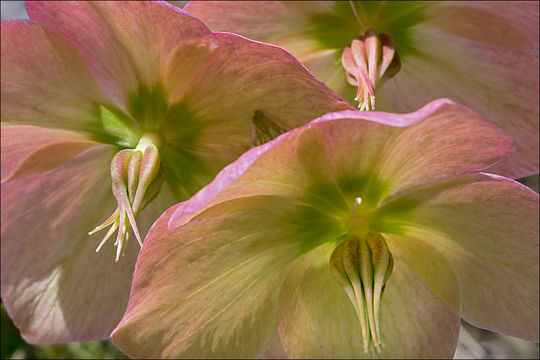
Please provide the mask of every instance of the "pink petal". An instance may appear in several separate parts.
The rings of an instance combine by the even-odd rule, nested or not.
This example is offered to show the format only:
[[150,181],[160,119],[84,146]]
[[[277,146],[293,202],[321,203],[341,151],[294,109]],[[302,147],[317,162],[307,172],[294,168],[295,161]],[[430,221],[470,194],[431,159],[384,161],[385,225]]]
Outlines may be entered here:
[[213,31],[233,32],[255,40],[262,41],[287,48],[284,44],[289,43],[297,45],[296,49],[291,47],[295,56],[299,57],[301,52],[308,54],[317,49],[317,41],[307,39],[304,35],[312,15],[329,11],[333,5],[330,1],[313,1],[309,2],[297,1],[266,1],[262,2],[244,1],[191,1],[183,9],[205,22]]
[[[129,3],[103,2],[28,2],[28,9],[32,19],[54,28],[67,37],[82,54],[100,83],[122,108],[132,115],[139,123],[162,127],[161,135],[165,144],[162,154],[172,178],[183,180],[177,191],[187,197],[202,187],[221,169],[255,144],[254,138],[259,140],[254,122],[257,115],[281,131],[268,135],[266,141],[284,131],[294,128],[328,112],[352,109],[350,105],[313,76],[293,56],[282,49],[253,41],[232,34],[212,33],[204,24],[181,10],[162,3],[138,2]],[[156,110],[155,97],[168,111],[166,115]]]
[[384,181],[390,181],[394,187],[389,194],[410,189],[420,185],[442,180],[460,174],[477,172],[485,169],[492,165],[512,152],[514,148],[514,142],[494,126],[467,108],[450,103],[442,106],[427,116],[425,120],[393,134],[374,167],[374,171]]
[[2,121],[87,131],[93,130],[100,125],[95,115],[98,103],[107,104],[109,102],[97,84],[84,61],[73,46],[59,34],[45,27],[26,20],[2,21],[1,41],[2,71],[1,81],[2,91]]
[[488,174],[474,174],[460,177],[420,188],[403,197],[398,197],[377,211],[382,217],[379,222],[393,233],[389,236],[402,249],[404,257],[426,283],[467,321],[477,326],[535,342],[539,342],[539,273],[538,269],[539,255],[538,243],[539,201],[537,193],[510,179]]
[[[12,166],[12,170],[2,181],[14,180],[28,175],[42,173],[61,165],[70,160],[77,155],[87,150],[96,146],[97,144],[67,131],[62,134],[62,131],[54,131],[45,129],[42,134],[41,128],[36,128],[29,126],[13,126],[7,125],[2,127],[6,132],[7,137],[5,146],[7,150],[4,156],[8,157],[8,167]],[[43,136],[42,143],[37,143],[35,138],[31,137],[33,133]],[[59,141],[53,137],[61,135],[67,135],[67,140],[63,139]],[[54,138],[44,138],[47,133]]]
[[212,34],[200,21],[184,14],[182,10],[166,3],[140,2],[92,2],[32,1],[26,3],[30,19],[54,28],[64,35],[79,51],[88,63],[91,70],[108,94],[120,104],[126,105],[128,93],[138,90],[140,85],[150,88],[161,81],[163,73],[166,69],[165,65],[176,44]]
[[310,20],[314,16],[331,12],[334,5],[334,1],[266,1],[262,2],[244,1],[190,1],[183,9],[206,23],[213,31],[232,32],[251,39],[279,46],[289,51],[314,73],[317,78],[322,79],[326,85],[347,99],[353,99],[357,91],[347,83],[346,76],[340,62],[341,49],[322,49],[319,41],[311,36],[310,31],[312,24]]
[[473,109],[486,119],[492,122],[516,140],[516,152],[490,170],[504,175],[514,177],[524,177],[538,172],[539,160],[539,147],[538,134],[539,130],[538,49],[538,2],[508,3],[473,2],[457,3],[447,2],[429,9],[426,22],[414,28],[415,43],[419,54],[404,58],[400,72],[381,89],[391,98],[392,111],[409,111],[434,98],[445,96]]
[[[11,177],[25,160],[33,155],[37,155],[42,149],[51,146],[57,146],[60,144],[70,143],[91,144],[91,146],[96,146],[92,142],[84,141],[84,136],[77,133],[61,130],[56,130],[38,127],[21,125],[17,125],[6,123],[1,123],[1,142],[2,148],[1,152],[2,174],[1,178],[3,182]],[[73,154],[58,153],[54,152],[55,157],[50,157],[41,160],[53,161],[53,167],[69,159]],[[83,150],[87,147],[83,145],[79,148]]]
[[[182,99],[190,109],[201,118],[208,127],[203,139],[206,148],[219,149],[223,147],[223,138],[235,138],[240,134],[248,139],[252,129],[250,121],[255,111],[259,111],[285,129],[292,129],[328,112],[352,109],[354,108],[314,77],[287,52],[282,49],[264,44],[253,42],[232,34],[216,33],[214,37],[216,50],[212,52],[187,85],[179,86],[173,93],[174,99]],[[184,55],[179,53],[170,60],[174,63]]]
[[[28,161],[47,161],[51,158],[58,160],[53,166],[40,169],[33,167],[32,172],[9,179],[2,184],[2,209],[1,218],[2,230],[1,277],[2,299],[10,316],[26,340],[33,343],[79,341],[87,341],[107,338],[110,332],[120,319],[127,303],[133,268],[139,248],[134,238],[127,247],[126,254],[118,263],[114,263],[115,249],[111,244],[106,244],[98,254],[95,250],[101,238],[86,234],[109,215],[117,205],[111,191],[109,168],[112,152],[109,146],[87,141],[89,147],[86,151],[68,154],[72,157],[67,159],[66,154],[57,154],[65,143],[82,136],[62,130],[45,129],[29,126],[2,125],[2,135],[11,135],[2,142],[2,154],[6,153],[10,166],[23,168]],[[159,197],[140,214],[138,221],[140,229],[145,231],[166,206],[170,205],[172,196],[165,186]],[[21,156],[15,156],[18,150],[22,150]]]
[[[131,261],[125,261],[123,266],[114,268],[113,254],[110,248],[99,254],[94,251],[96,244],[87,236],[87,231],[106,216],[107,211],[113,211],[115,203],[109,187],[102,185],[108,178],[108,163],[112,155],[108,147],[96,144],[94,148],[49,171],[30,175],[2,183],[2,297],[10,316],[28,342],[56,342],[99,339],[104,338],[122,313],[127,297],[131,270],[136,252],[130,252]],[[111,301],[116,295],[105,301],[101,298],[119,293],[123,292],[125,297]]]
[[[326,242],[335,239],[347,231],[343,218],[349,216],[355,196],[364,196],[375,205],[389,195],[415,193],[415,189],[487,167],[511,150],[512,142],[495,128],[471,111],[448,100],[442,99],[431,103],[414,113],[401,115],[377,112],[346,111],[328,114],[249,151],[222,171],[213,182],[192,198],[167,210],[153,226],[138,261],[128,310],[113,334],[114,341],[131,356],[140,357],[246,357],[259,355],[273,335],[274,327],[303,272],[289,271],[297,259]],[[394,275],[394,295],[387,297],[389,308],[381,311],[392,315],[382,322],[388,334],[389,352],[402,349],[412,357],[419,351],[436,356],[450,356],[455,348],[458,324],[456,315],[441,301],[408,269],[397,244],[392,244],[401,267]],[[308,336],[306,328],[292,323],[293,315],[285,319],[291,322],[280,331],[289,356],[310,356],[322,342],[337,339]],[[389,216],[382,210],[369,215],[374,227],[393,236],[400,228],[392,222],[392,208],[389,204]],[[341,351],[347,356],[357,356],[358,342],[353,338],[347,343],[323,343],[328,352]],[[403,343],[402,329],[392,330],[396,324],[408,324],[404,331],[414,335],[415,341]],[[314,296],[295,300],[300,304],[290,312],[298,316]],[[357,322],[345,323],[344,334],[358,334]],[[314,311],[306,311],[305,323],[318,314],[322,305],[313,305]],[[296,325],[302,335],[295,333],[285,340],[287,331],[296,331]],[[321,329],[332,329],[326,319]],[[329,274],[327,257],[323,257],[325,269]],[[431,125],[443,130],[439,133],[432,131]],[[404,299],[411,299],[409,305],[402,306]],[[327,311],[334,300],[324,303]],[[413,151],[404,147],[404,143],[411,144]],[[406,201],[402,207],[417,203]],[[324,279],[316,271],[314,278]],[[347,321],[352,317],[341,313]],[[432,322],[434,314],[441,318]],[[470,145],[482,142],[480,147]]]
[[[256,99],[260,110],[264,112],[268,102],[275,108],[275,97],[281,90],[278,99],[281,106],[286,98],[293,108],[305,108],[300,104],[294,104],[294,100],[312,96],[326,97],[325,101],[316,98],[304,103],[317,105],[318,109],[311,111],[312,118],[327,112],[351,108],[343,100],[333,94],[322,84],[317,81],[289,54],[281,50],[228,34],[213,34],[203,23],[181,10],[166,3],[142,2],[123,3],[107,2],[35,2],[27,3],[30,19],[55,28],[70,40],[87,61],[95,76],[113,98],[125,105],[128,94],[144,87],[151,89],[157,84],[163,84],[172,103],[186,96],[186,102],[194,105],[192,110],[204,118],[204,112],[222,113],[224,105],[230,110],[226,113],[232,119],[240,114],[231,113],[233,107],[250,104]],[[296,113],[289,113],[289,118],[293,119]],[[286,86],[285,79],[290,83],[290,89]],[[283,119],[285,124],[293,120]],[[287,96],[296,96],[290,100]],[[309,84],[315,89],[308,89]]]

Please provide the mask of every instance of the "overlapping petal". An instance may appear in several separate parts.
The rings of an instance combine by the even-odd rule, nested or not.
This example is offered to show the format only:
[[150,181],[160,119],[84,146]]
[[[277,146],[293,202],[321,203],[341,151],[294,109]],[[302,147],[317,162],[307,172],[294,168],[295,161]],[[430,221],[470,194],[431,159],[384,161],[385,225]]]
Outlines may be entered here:
[[214,31],[233,31],[249,38],[274,44],[288,49],[305,64],[311,60],[315,60],[319,57],[315,54],[318,50],[322,50],[316,39],[309,37],[310,23],[310,17],[331,11],[333,4],[327,1],[310,2],[296,1],[289,1],[285,2],[275,1],[256,2],[252,1],[230,1],[226,2],[212,1],[189,2],[184,8],[185,11],[203,20]]
[[69,41],[51,29],[27,20],[1,21],[1,48],[2,64],[1,68],[2,114],[2,122],[10,122],[90,132],[96,131],[100,125],[99,119],[96,115],[96,103],[109,104],[106,95],[102,92],[83,59]]
[[[50,129],[26,125],[18,125],[7,123],[1,123],[1,129],[2,149],[1,153],[2,171],[2,183],[13,177],[19,177],[32,172],[40,172],[46,169],[50,169],[70,159],[76,154],[96,145],[96,144],[87,140],[83,135],[73,132],[55,129]],[[44,157],[40,154],[46,154]]]
[[[405,259],[417,270],[420,277],[466,320],[477,326],[535,342],[539,341],[539,320],[538,221],[538,194],[518,183],[508,179],[488,174],[477,174],[464,176],[420,188],[402,197],[392,200],[379,209],[381,232],[386,225],[393,233],[390,237],[402,249]],[[440,281],[442,273],[450,281]],[[454,297],[460,295],[459,303]]]
[[[285,51],[265,45],[247,41],[238,36],[223,34],[213,34],[203,23],[179,9],[164,2],[118,3],[113,1],[95,2],[37,2],[28,2],[28,9],[31,19],[55,28],[70,40],[85,58],[96,77],[108,92],[124,106],[129,105],[129,96],[143,88],[152,91],[156,84],[163,84],[169,103],[174,103],[184,96],[188,97],[188,108],[207,121],[207,117],[201,111],[214,115],[229,116],[229,121],[235,121],[239,114],[230,112],[223,114],[222,106],[235,108],[253,116],[252,100],[258,99],[258,110],[267,111],[267,102],[272,103],[273,111],[277,112],[276,95],[279,91],[280,100],[292,95],[291,102],[298,101],[320,107],[319,114],[348,107],[340,98],[329,92],[323,84],[315,80]],[[289,87],[283,85],[282,77],[298,78]],[[316,99],[308,98],[316,94],[327,100],[326,104],[318,105]],[[270,112],[269,116],[280,122],[280,115]],[[294,111],[305,111],[306,107],[297,105]],[[289,127],[291,119],[284,119],[282,125]],[[249,109],[238,109],[239,102]],[[72,21],[74,13],[78,21]],[[88,27],[96,30],[89,33]],[[297,114],[289,113],[290,118]],[[298,125],[299,119],[292,125]]]
[[[482,116],[498,126],[517,141],[516,152],[490,170],[513,178],[538,173],[538,112],[538,3],[528,2],[418,2],[414,4],[399,2],[310,2],[300,5],[290,2],[268,2],[264,3],[231,1],[225,2],[204,2],[194,1],[185,6],[186,11],[202,19],[212,30],[237,32],[253,39],[282,46],[293,53],[318,77],[351,102],[356,90],[348,84],[339,60],[342,51],[354,37],[370,28],[393,37],[402,63],[400,72],[377,91],[377,108],[385,111],[400,112],[411,111],[438,97],[448,97],[475,110]],[[265,24],[260,28],[281,29],[273,31],[259,31],[254,24]]]
[[[117,272],[118,279],[111,277],[115,264],[110,261],[112,255],[105,257],[99,256],[92,250],[97,245],[88,239],[87,230],[103,216],[102,210],[88,205],[96,201],[107,207],[114,207],[114,200],[108,189],[102,185],[108,178],[107,164],[110,158],[110,148],[95,142],[92,148],[70,159],[53,169],[2,183],[2,276],[2,297],[8,313],[27,341],[36,342],[67,341],[73,339],[83,339],[104,337],[103,331],[114,326],[125,305],[126,298],[105,302],[99,301],[101,296],[116,294],[129,286],[130,270]],[[132,265],[136,251],[130,251],[127,256]],[[9,143],[3,142],[1,148],[9,147]]]
[[[483,117],[497,125],[516,140],[516,151],[491,170],[511,177],[522,177],[538,172],[539,95],[538,74],[538,3],[508,4],[504,6],[447,3],[428,9],[426,22],[415,27],[415,40],[418,54],[402,60],[402,71],[382,88],[392,100],[392,111],[403,111],[416,108],[428,100],[441,96],[446,96],[475,110]],[[512,8],[511,13],[502,15],[507,8]],[[536,13],[536,25],[530,20]],[[422,76],[417,75],[421,70]]]

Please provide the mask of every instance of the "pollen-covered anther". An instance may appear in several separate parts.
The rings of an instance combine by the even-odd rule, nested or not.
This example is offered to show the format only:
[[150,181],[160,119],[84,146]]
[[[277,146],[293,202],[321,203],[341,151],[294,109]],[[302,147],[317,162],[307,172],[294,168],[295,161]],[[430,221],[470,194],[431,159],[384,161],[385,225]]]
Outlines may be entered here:
[[370,232],[362,238],[350,233],[346,240],[339,244],[333,252],[330,258],[330,270],[337,281],[344,289],[352,303],[360,323],[361,333],[363,344],[363,350],[367,353],[371,346],[376,352],[380,352],[382,344],[379,319],[380,300],[387,281],[393,269],[393,258],[382,235],[378,233]]
[[342,57],[342,65],[346,71],[348,81],[351,85],[359,87],[355,99],[359,104],[358,106],[360,110],[375,110],[375,89],[381,86],[383,82],[396,75],[400,68],[400,61],[393,42],[392,38],[385,34],[379,34],[370,28],[364,34],[353,39],[350,45],[343,50]]
[[[97,253],[118,228],[117,236],[114,244],[117,248],[115,260],[117,263],[129,236],[129,231],[132,230],[141,247],[142,241],[135,219],[139,211],[150,201],[149,197],[154,197],[156,192],[155,186],[159,189],[161,182],[157,179],[160,163],[158,148],[155,144],[155,135],[143,136],[135,149],[126,149],[116,153],[111,162],[111,169],[112,191],[117,201],[118,206],[111,216],[88,234],[90,235],[109,226],[109,230],[96,249]],[[152,183],[152,191],[147,192]]]

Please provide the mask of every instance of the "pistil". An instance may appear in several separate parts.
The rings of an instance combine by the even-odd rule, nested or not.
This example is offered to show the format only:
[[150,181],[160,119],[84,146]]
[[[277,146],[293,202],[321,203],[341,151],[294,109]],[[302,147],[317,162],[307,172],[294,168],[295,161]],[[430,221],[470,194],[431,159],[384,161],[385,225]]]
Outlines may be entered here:
[[382,345],[379,317],[380,303],[385,286],[393,268],[393,258],[382,235],[368,230],[367,221],[360,215],[356,214],[357,207],[360,203],[360,199],[356,198],[352,218],[349,222],[349,233],[346,239],[337,246],[330,257],[330,269],[337,282],[343,287],[355,310],[360,324],[364,352],[368,352],[371,343],[378,353]]
[[153,134],[144,134],[139,141],[135,149],[128,149],[122,150],[116,154],[111,162],[111,169],[112,191],[117,201],[118,206],[111,216],[88,234],[90,235],[103,229],[109,227],[108,231],[96,249],[97,253],[118,228],[116,240],[114,244],[117,248],[115,260],[117,263],[129,236],[129,232],[131,228],[141,247],[142,240],[135,220],[136,216],[145,204],[143,200],[149,201],[147,194],[155,192],[148,189],[162,184],[156,177],[160,167],[160,161],[158,148],[160,140]]
[[375,110],[375,89],[398,72],[400,67],[399,55],[395,51],[395,47],[392,38],[385,34],[379,34],[371,29],[366,31],[364,35],[358,36],[352,40],[351,45],[344,49],[341,60],[347,75],[347,79],[350,84],[358,87],[357,94],[354,100],[359,102],[358,106],[360,110]]

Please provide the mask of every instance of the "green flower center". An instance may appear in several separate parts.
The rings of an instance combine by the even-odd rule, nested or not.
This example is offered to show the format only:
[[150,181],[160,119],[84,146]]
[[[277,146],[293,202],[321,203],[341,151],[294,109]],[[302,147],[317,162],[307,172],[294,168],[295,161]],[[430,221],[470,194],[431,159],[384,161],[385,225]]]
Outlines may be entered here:
[[363,34],[369,29],[374,29],[378,32],[387,34],[392,37],[396,45],[396,50],[402,58],[412,54],[416,53],[414,37],[414,27],[427,19],[426,10],[434,4],[427,2],[374,1],[373,1],[335,1],[333,8],[327,11],[313,15],[309,20],[308,32],[312,38],[316,39],[321,49],[342,49],[349,45],[352,39],[359,34]]
[[191,110],[183,99],[171,103],[162,83],[149,88],[142,86],[128,94],[125,110],[112,105],[99,105],[96,112],[96,125],[92,132],[93,139],[99,142],[110,144],[117,150],[111,162],[112,189],[118,205],[114,213],[89,234],[108,228],[107,233],[97,248],[98,252],[110,236],[118,230],[115,245],[117,249],[116,260],[117,262],[128,239],[131,230],[141,245],[145,234],[140,234],[135,219],[138,213],[152,200],[157,196],[164,181],[173,197],[165,200],[171,205],[186,199],[205,185],[223,164],[224,160],[212,158],[210,162],[206,157],[212,150],[200,145],[205,128],[203,120]]
[[[409,57],[419,55],[415,27],[428,19],[429,8],[434,5],[430,2],[386,1],[335,1],[332,7],[323,11],[317,12],[309,17],[308,26],[297,31],[306,31],[309,38],[314,39],[318,50],[333,50],[337,57],[342,56],[344,48],[351,47],[352,42],[362,42],[361,37],[365,39],[369,32],[373,31],[380,35],[383,47],[388,38],[392,40],[392,48],[396,61],[398,53],[400,62]],[[371,87],[363,82],[361,73],[355,76],[355,71],[350,71],[346,68],[347,78],[354,87],[358,87],[358,91],[354,94],[354,88],[350,88],[343,96],[348,100],[355,98],[362,110],[372,110],[374,103],[374,92],[376,85],[371,77]],[[385,80],[390,78],[391,65],[383,79]],[[350,63],[358,68],[353,58]],[[367,69],[365,78],[370,79],[369,73]],[[320,77],[327,77],[323,73],[319,73]],[[368,63],[366,68],[374,68]],[[379,75],[378,71],[373,71],[373,74]],[[325,80],[329,81],[333,78],[329,77]],[[383,83],[379,80],[379,86]]]
[[355,213],[356,205],[360,205],[361,199],[357,197],[349,225],[349,232],[347,238],[336,247],[330,258],[330,269],[336,280],[344,289],[356,311],[361,327],[364,352],[368,353],[371,343],[377,353],[383,345],[380,330],[379,317],[380,301],[387,281],[393,269],[393,258],[382,235],[378,233],[369,231],[366,219],[362,216]]

